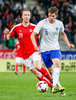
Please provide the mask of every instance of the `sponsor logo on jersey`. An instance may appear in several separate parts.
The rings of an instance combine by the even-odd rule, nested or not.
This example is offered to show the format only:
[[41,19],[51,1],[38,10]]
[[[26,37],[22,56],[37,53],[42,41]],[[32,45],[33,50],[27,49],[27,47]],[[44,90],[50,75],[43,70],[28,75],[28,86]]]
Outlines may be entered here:
[[22,30],[19,30],[19,32],[22,32]]
[[56,27],[56,31],[58,31],[58,27]]

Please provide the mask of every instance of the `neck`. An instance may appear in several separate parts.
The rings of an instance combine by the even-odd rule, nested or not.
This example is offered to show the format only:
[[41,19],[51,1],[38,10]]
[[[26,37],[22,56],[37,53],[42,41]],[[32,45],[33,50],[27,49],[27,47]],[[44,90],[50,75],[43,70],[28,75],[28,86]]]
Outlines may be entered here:
[[29,22],[22,22],[22,25],[25,27],[29,26]]
[[54,20],[49,20],[49,19],[47,20],[51,23],[54,23],[56,21]]

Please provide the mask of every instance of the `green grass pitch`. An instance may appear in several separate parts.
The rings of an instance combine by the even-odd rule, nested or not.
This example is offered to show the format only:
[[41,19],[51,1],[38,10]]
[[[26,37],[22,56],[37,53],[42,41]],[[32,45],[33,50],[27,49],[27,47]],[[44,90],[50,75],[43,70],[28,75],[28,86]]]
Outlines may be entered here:
[[18,76],[16,75],[12,72],[0,72],[0,100],[76,100],[76,72],[61,72],[60,75],[60,81],[63,87],[64,85],[65,89],[66,95],[65,97],[60,96],[60,93],[52,94],[50,91],[50,87],[46,92],[42,93],[38,91],[37,92],[36,85],[38,81],[38,80],[35,76],[35,75],[30,72],[26,72],[26,75],[25,76],[21,73],[20,72]]

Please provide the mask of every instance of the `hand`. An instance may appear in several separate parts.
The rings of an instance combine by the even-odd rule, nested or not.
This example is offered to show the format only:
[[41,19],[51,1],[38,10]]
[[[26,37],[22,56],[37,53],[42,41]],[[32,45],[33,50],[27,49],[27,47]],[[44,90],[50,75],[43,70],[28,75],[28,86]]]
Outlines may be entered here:
[[33,48],[37,51],[39,51],[39,47],[38,48],[37,46]]
[[7,34],[9,33],[9,29],[6,28],[4,31],[4,34],[8,35]]
[[76,47],[72,44],[69,44],[68,46],[69,48],[73,48]]
[[34,48],[39,54],[40,56],[41,54],[39,48],[40,47],[34,47]]

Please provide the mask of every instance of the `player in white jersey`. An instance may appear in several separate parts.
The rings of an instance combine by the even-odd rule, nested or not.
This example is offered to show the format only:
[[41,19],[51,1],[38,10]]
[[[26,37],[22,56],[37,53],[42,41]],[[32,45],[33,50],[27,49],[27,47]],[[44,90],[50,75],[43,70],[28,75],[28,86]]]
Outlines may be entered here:
[[[40,31],[40,39],[41,37],[40,42],[40,50],[42,58],[44,62],[50,73],[51,75],[52,73],[53,81],[53,86],[52,91],[53,93],[61,91],[59,92],[63,95],[65,95],[63,91],[65,89],[60,85],[59,80],[59,70],[61,57],[61,53],[59,49],[60,49],[58,40],[59,34],[59,32],[69,48],[74,48],[74,45],[69,43],[68,39],[64,31],[64,27],[62,22],[56,19],[58,12],[57,8],[56,7],[52,7],[48,9],[48,18],[41,20],[37,25],[33,31],[32,36],[31,34],[31,39],[34,45],[35,50],[39,51],[39,47],[37,45],[35,41],[35,35],[39,33]],[[53,65],[54,67],[51,66]]]

